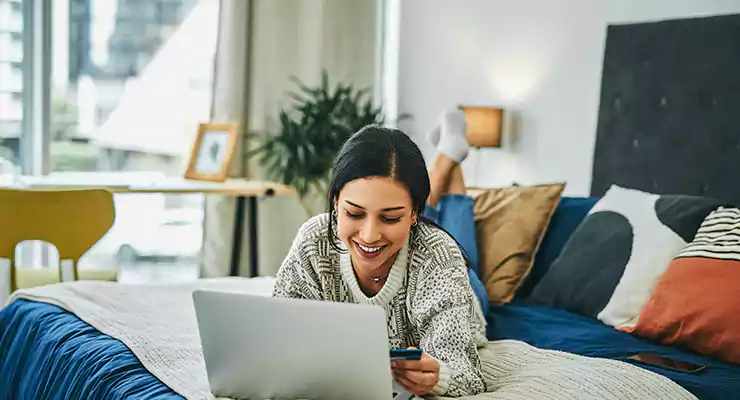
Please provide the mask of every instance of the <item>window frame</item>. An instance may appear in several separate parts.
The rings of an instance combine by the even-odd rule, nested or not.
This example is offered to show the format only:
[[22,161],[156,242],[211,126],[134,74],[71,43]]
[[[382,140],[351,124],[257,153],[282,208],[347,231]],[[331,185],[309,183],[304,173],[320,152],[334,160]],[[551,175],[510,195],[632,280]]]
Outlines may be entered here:
[[23,57],[21,63],[23,87],[22,96],[22,126],[20,140],[21,174],[35,176],[49,174],[50,159],[49,155],[50,133],[51,62],[51,24],[52,0],[23,0],[22,4],[23,26],[22,34],[23,50]]

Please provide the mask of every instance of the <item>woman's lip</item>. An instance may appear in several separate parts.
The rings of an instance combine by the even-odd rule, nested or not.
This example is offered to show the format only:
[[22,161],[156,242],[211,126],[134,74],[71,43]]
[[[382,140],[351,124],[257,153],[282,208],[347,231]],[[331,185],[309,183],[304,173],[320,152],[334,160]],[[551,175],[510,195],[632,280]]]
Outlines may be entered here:
[[[366,259],[371,260],[377,258],[384,250],[384,248],[375,252],[371,253],[365,251],[360,247],[360,243],[353,241],[355,244],[356,249],[361,256]],[[363,244],[362,246],[369,247],[384,247],[387,245],[375,246],[367,246]]]
[[356,244],[371,248],[376,247],[381,247],[387,245],[385,244],[372,244],[372,245],[357,241],[358,240],[353,240]]

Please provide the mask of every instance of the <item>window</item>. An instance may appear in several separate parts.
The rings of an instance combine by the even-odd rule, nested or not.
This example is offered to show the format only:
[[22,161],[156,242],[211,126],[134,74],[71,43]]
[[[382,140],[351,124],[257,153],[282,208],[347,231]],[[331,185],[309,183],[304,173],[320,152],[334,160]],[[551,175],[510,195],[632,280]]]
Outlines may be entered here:
[[19,166],[21,162],[21,156],[20,147],[22,134],[23,108],[22,92],[23,88],[23,74],[21,65],[23,58],[23,18],[20,1],[0,1],[0,158],[8,160]]
[[[51,171],[102,171],[113,172],[150,170],[153,160],[157,160],[157,172],[180,175],[196,130],[197,122],[208,120],[210,109],[211,74],[215,45],[218,0],[118,0],[93,0],[86,2],[75,1],[74,14],[56,12],[54,16],[55,33],[67,31],[66,38],[54,37],[52,68],[69,72],[52,74]],[[78,146],[83,149],[75,154],[89,154],[95,158],[95,167],[91,169],[88,160],[81,160],[78,166],[66,152],[70,142],[85,143]],[[125,164],[111,163],[109,157],[120,159],[115,153],[130,153]],[[153,18],[147,10],[157,10],[168,15],[166,19]]]
[[[0,149],[18,161],[24,101],[39,104],[21,96],[23,76],[19,68],[23,50],[22,13],[14,12],[16,3],[25,9],[49,6],[51,22],[43,26],[51,40],[49,53],[32,63],[48,62],[50,66],[47,98],[50,106],[38,116],[48,122],[48,136],[40,139],[48,150],[48,159],[43,161],[49,173],[60,179],[150,179],[154,176],[182,176],[199,123],[210,118],[212,69],[216,47],[219,0],[62,0],[22,3],[18,0],[0,0]],[[121,266],[119,278],[131,281],[171,280],[197,276],[203,233],[203,196],[198,195],[116,194],[116,222],[106,236],[81,260],[80,268]],[[17,25],[18,31],[7,31]]]

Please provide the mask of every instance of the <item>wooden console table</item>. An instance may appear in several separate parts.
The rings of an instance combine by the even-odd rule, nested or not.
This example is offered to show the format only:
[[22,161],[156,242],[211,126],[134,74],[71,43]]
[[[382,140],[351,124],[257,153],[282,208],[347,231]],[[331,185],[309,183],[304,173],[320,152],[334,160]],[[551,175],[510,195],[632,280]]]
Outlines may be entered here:
[[37,177],[27,176],[21,177],[19,183],[7,187],[22,189],[46,190],[63,189],[102,189],[117,193],[204,194],[231,196],[236,197],[236,210],[229,272],[229,276],[237,276],[239,272],[244,226],[244,216],[248,198],[249,240],[249,277],[257,277],[259,261],[258,239],[258,199],[276,196],[295,195],[294,190],[284,185],[272,182],[240,179],[230,179],[224,182],[213,182],[189,180],[175,177],[145,179],[137,178],[120,178],[110,179],[111,175],[91,173],[92,174],[62,174]]

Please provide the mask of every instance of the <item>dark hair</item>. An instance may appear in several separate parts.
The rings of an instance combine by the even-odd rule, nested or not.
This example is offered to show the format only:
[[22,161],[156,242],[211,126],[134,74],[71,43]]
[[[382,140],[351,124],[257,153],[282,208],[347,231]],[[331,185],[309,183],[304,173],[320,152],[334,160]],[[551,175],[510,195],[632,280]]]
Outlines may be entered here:
[[[430,190],[430,183],[426,165],[423,155],[418,147],[407,134],[399,130],[375,125],[370,125],[363,128],[348,139],[341,148],[334,162],[331,180],[328,192],[327,211],[330,215],[328,226],[328,237],[332,246],[338,247],[331,215],[340,192],[346,184],[354,180],[369,177],[391,177],[406,187],[410,194],[412,202],[412,209],[416,214],[419,221],[433,226],[446,232],[441,226],[423,216]],[[463,248],[457,243],[468,265],[471,265]]]
[[[412,140],[403,132],[399,130],[374,125],[370,125],[363,128],[348,139],[341,148],[334,162],[331,181],[329,186],[327,207],[330,214],[333,209],[340,192],[346,184],[357,179],[369,177],[391,177],[406,187],[410,194],[412,202],[412,209],[419,217],[423,214],[430,191],[430,183],[424,159],[422,153]],[[329,232],[333,236],[332,222],[330,217]]]

